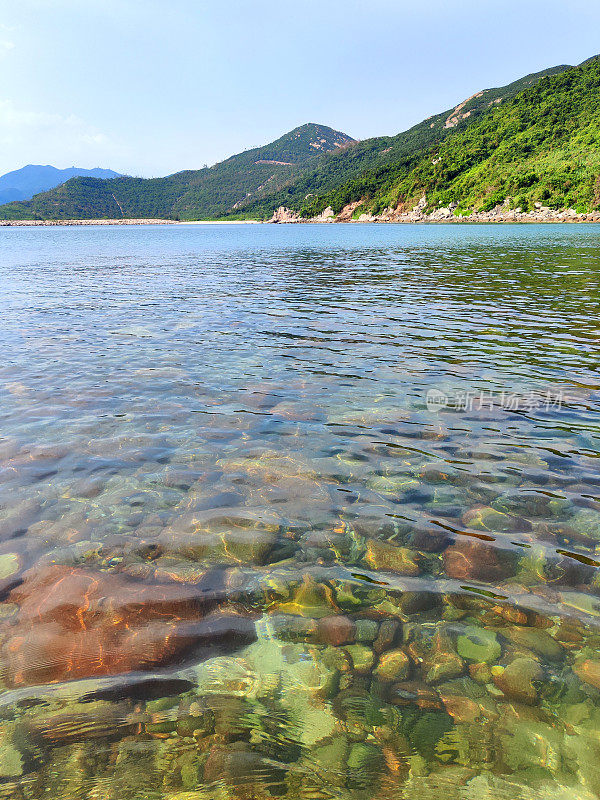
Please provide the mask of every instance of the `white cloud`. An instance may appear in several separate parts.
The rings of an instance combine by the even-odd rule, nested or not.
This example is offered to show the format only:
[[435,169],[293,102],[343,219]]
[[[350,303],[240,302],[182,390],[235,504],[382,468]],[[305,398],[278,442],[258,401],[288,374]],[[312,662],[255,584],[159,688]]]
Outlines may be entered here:
[[3,58],[9,54],[16,46],[14,42],[10,40],[4,39],[0,39],[0,58]]
[[16,46],[15,42],[10,38],[10,34],[14,33],[18,29],[14,26],[9,26],[5,24],[0,24],[0,58],[7,56]]
[[0,100],[0,121],[1,141],[8,142],[13,141],[16,134],[33,129],[50,131],[58,128],[71,131],[85,128],[85,123],[74,115],[65,116],[51,113],[30,111],[17,108],[10,100]]
[[19,107],[9,100],[0,100],[0,150],[1,154],[0,173],[14,169],[27,163],[52,163],[58,166],[76,165],[81,166],[110,166],[109,162],[116,157],[118,149],[113,141],[104,133],[77,116],[27,110]]

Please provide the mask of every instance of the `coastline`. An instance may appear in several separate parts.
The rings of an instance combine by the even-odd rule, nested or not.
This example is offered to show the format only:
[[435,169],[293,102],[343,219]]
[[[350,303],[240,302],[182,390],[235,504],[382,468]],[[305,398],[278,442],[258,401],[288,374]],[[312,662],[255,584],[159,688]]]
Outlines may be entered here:
[[84,219],[82,220],[0,220],[0,227],[52,227],[75,226],[95,226],[99,225],[106,226],[151,225],[168,225],[179,224],[173,220],[157,219],[122,219],[118,220],[106,219]]
[[562,219],[548,219],[541,217],[536,217],[524,219],[505,218],[481,219],[474,215],[470,217],[460,217],[452,219],[431,219],[426,216],[420,219],[397,218],[391,219],[345,220],[331,220],[327,221],[316,219],[308,219],[290,220],[283,222],[275,222],[269,221],[264,224],[280,224],[284,225],[299,224],[311,224],[362,225],[366,224],[377,225],[387,225],[391,224],[402,225],[467,225],[500,224],[510,225],[545,224],[551,225],[556,224],[600,224],[600,215],[581,215],[576,218]]
[[208,220],[204,221],[201,220],[197,221],[178,221],[174,224],[183,225],[256,225],[269,224],[269,221],[257,220]]
[[541,205],[532,211],[511,210],[504,204],[486,212],[474,212],[467,216],[456,216],[453,207],[439,208],[429,214],[425,213],[426,204],[421,203],[408,212],[390,208],[378,216],[364,213],[357,217],[354,216],[360,203],[348,204],[339,214],[335,214],[331,207],[324,210],[319,216],[309,219],[300,218],[297,213],[285,207],[279,207],[269,222],[280,224],[302,224],[306,223],[333,224],[345,223],[352,224],[370,223],[376,224],[533,224],[582,223],[600,223],[600,211],[585,213],[579,213],[572,209],[555,210]]
[[161,219],[83,219],[81,220],[0,220],[0,227],[59,227],[82,226],[142,226],[165,225],[175,226],[188,225],[260,225],[269,223],[259,220],[231,220],[184,221]]
[[436,211],[429,215],[412,213],[385,213],[379,216],[363,215],[357,219],[350,218],[342,212],[338,215],[323,215],[310,219],[300,218],[286,208],[283,214],[280,208],[279,213],[269,220],[215,220],[185,221],[161,219],[93,219],[71,220],[0,220],[0,227],[42,227],[141,226],[263,225],[314,224],[421,224],[464,225],[487,224],[569,224],[600,223],[600,211],[584,214],[551,211],[522,213],[513,212],[505,213],[474,213],[469,216],[457,216]]

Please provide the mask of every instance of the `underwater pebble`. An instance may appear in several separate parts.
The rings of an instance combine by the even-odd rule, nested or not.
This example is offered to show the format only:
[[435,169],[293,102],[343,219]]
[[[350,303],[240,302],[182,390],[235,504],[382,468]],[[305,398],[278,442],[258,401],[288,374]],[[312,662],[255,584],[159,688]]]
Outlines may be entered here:
[[356,630],[354,622],[348,617],[339,615],[322,618],[317,622],[317,634],[318,638],[322,643],[334,646],[339,646],[352,643],[355,639]]
[[573,666],[573,671],[581,681],[597,689],[600,689],[600,660],[588,659],[587,660],[577,663]]
[[21,568],[21,559],[17,553],[7,553],[0,556],[0,580],[8,579],[18,573]]
[[426,683],[433,684],[457,677],[463,674],[465,667],[463,660],[456,653],[450,652],[439,652],[431,654],[431,657],[424,661],[424,679]]
[[356,644],[345,647],[345,651],[350,655],[355,672],[359,674],[368,674],[374,665],[375,661],[375,655],[372,649],[361,644]]
[[400,681],[408,678],[410,669],[410,660],[403,650],[389,650],[381,656],[374,673],[380,680],[387,681]]
[[380,653],[391,648],[399,636],[401,631],[401,624],[394,620],[387,619],[380,622],[379,631],[377,636],[373,643],[373,648],[375,652]]
[[557,641],[545,631],[535,628],[511,627],[503,630],[503,635],[514,643],[530,650],[545,659],[552,661],[559,661],[565,656],[565,651],[561,644]]
[[355,619],[356,639],[359,643],[373,643],[377,638],[379,630],[379,624],[377,621],[368,619]]
[[416,576],[420,574],[421,570],[415,559],[416,555],[415,551],[402,547],[389,544],[375,539],[372,539],[367,542],[367,547],[365,559],[369,565],[376,570],[388,571],[407,576]]
[[492,676],[491,670],[489,665],[485,663],[473,663],[469,665],[468,670],[470,677],[479,684],[484,685],[490,683]]
[[500,657],[502,650],[495,633],[483,628],[473,627],[466,628],[464,633],[457,638],[457,652],[462,658],[478,663],[495,661]]
[[482,714],[478,703],[468,698],[457,695],[453,695],[441,693],[440,697],[447,713],[452,717],[455,723],[459,724],[476,722]]
[[498,550],[493,544],[470,538],[461,538],[445,550],[443,558],[445,569],[448,577],[458,580],[474,580],[488,582],[500,581],[511,576],[514,572],[516,559],[514,553]]
[[528,704],[535,704],[538,698],[538,690],[534,684],[544,678],[544,671],[537,661],[527,658],[517,658],[501,671],[496,674],[492,671],[494,683],[509,699]]
[[[480,507],[469,510],[462,515],[462,523],[466,526],[474,530],[502,532],[516,532],[523,529],[524,523],[518,519],[496,510],[490,507]],[[531,527],[528,523],[525,529],[530,529]]]
[[565,524],[566,530],[571,532],[580,539],[585,540],[591,543],[600,543],[600,512],[592,509],[579,509]]

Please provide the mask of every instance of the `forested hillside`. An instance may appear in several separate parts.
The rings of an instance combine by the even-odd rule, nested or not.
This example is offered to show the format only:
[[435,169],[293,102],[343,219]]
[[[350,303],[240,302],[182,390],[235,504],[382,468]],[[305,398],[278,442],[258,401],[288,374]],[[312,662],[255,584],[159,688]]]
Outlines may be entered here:
[[8,204],[0,208],[0,219],[29,219],[151,218],[202,219],[219,217],[264,194],[277,191],[301,171],[303,167],[330,152],[352,145],[354,140],[345,134],[317,124],[307,124],[290,132],[271,144],[241,153],[210,168],[182,172],[165,178],[149,179],[122,177],[107,181],[87,178],[74,178],[58,188],[38,195],[28,202]]
[[380,182],[415,163],[422,154],[459,131],[467,129],[494,108],[531,86],[535,85],[544,77],[561,73],[572,68],[566,65],[560,65],[522,78],[504,87],[481,91],[453,108],[429,118],[408,130],[393,137],[379,137],[365,140],[344,151],[333,153],[313,165],[277,194],[271,194],[263,199],[245,204],[244,216],[264,218],[269,216],[275,208],[282,205],[312,217],[331,203],[336,208],[373,193]]
[[429,211],[441,206],[457,205],[456,214],[488,210],[509,199],[509,205],[528,211],[536,202],[551,208],[574,208],[580,211],[590,211],[600,206],[600,60],[594,57],[580,66],[545,78],[494,108],[463,130],[458,131],[417,157],[407,157],[380,169],[369,171],[327,193],[309,198],[298,209],[309,218],[330,205],[337,214],[348,203],[363,201],[356,213],[377,214],[388,208],[410,209],[426,193]]

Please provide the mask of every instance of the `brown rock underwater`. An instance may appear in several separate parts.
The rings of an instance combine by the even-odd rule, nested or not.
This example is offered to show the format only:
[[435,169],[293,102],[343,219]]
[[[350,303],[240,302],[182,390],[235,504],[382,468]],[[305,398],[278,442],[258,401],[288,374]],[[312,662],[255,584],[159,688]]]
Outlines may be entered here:
[[179,664],[193,653],[200,661],[199,650],[214,655],[254,641],[254,624],[248,616],[203,596],[211,593],[201,586],[175,584],[157,585],[142,583],[123,575],[106,573],[65,566],[50,566],[38,572],[32,571],[26,574],[23,584],[12,591],[9,600],[20,607],[16,620],[8,629],[2,652],[2,670],[6,683],[11,687],[26,686],[163,668],[175,663]]

